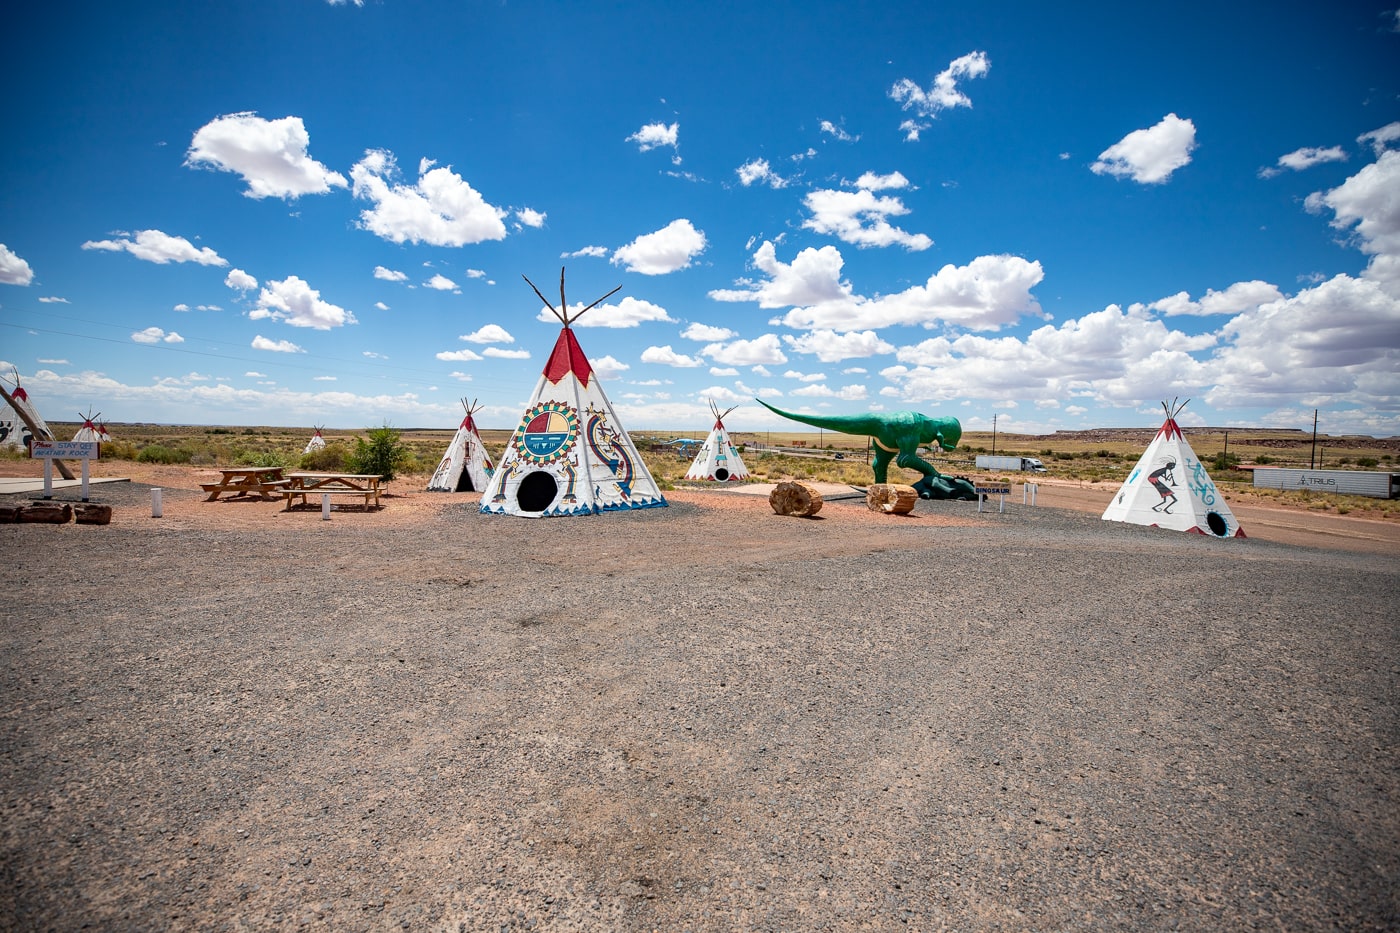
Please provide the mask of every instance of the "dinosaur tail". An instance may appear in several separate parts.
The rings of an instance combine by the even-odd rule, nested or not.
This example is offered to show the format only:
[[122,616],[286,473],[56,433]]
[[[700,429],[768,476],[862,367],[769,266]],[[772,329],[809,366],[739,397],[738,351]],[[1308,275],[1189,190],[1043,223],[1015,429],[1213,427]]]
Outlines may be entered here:
[[820,416],[802,415],[784,411],[755,398],[763,406],[785,418],[827,430],[854,435],[868,435],[874,433],[871,423],[872,419],[867,415],[843,416]]

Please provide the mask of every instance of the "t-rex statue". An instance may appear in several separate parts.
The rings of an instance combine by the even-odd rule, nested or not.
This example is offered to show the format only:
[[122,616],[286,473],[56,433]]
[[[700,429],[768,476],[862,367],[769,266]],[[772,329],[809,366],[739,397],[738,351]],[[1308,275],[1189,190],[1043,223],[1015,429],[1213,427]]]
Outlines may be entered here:
[[975,500],[977,496],[974,485],[963,477],[945,477],[917,454],[918,447],[936,445],[944,450],[955,450],[961,437],[961,425],[955,417],[933,418],[911,411],[840,416],[812,416],[789,413],[755,399],[765,407],[786,418],[810,425],[847,434],[871,436],[875,450],[873,469],[875,483],[886,483],[889,463],[893,460],[899,467],[919,471],[924,476],[914,486],[921,498]]

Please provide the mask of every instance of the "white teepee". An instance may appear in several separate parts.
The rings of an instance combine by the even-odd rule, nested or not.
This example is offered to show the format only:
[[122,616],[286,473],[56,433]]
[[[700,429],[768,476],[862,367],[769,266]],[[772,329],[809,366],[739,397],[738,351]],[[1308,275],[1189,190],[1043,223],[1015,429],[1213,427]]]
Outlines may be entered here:
[[322,435],[322,426],[316,426],[312,437],[304,449],[303,455],[326,447],[326,443]]
[[1166,420],[1103,514],[1102,519],[1223,537],[1245,537],[1243,530],[1183,434],[1175,419],[1186,403],[1168,405],[1165,401]]
[[729,415],[737,406],[726,409],[722,414],[714,402],[710,399],[710,407],[715,417],[714,425],[685,476],[686,480],[717,481],[737,481],[747,478],[749,474],[738,451],[733,445],[723,423],[723,418]]
[[27,449],[27,440],[34,434],[17,411],[22,410],[29,420],[39,430],[42,440],[53,440],[53,435],[47,424],[38,413],[21,383],[17,369],[13,373],[14,390],[9,394],[13,404],[0,405],[0,446],[22,449]]
[[474,413],[481,409],[474,399],[470,404],[466,399],[462,399],[466,414],[426,488],[430,491],[483,491],[487,486],[494,468],[482,442],[474,421]]
[[560,307],[556,308],[526,279],[534,291],[564,325],[530,401],[481,500],[480,512],[531,517],[562,516],[666,506],[667,502],[627,433],[623,430],[597,376],[574,336],[569,324],[619,290],[620,286],[570,317],[564,294],[564,278],[561,270]]
[[89,442],[93,441],[100,442],[111,439],[104,436],[104,431],[100,429],[94,419],[100,417],[100,412],[95,417],[89,408],[89,414],[79,416],[84,419],[82,425],[71,440]]

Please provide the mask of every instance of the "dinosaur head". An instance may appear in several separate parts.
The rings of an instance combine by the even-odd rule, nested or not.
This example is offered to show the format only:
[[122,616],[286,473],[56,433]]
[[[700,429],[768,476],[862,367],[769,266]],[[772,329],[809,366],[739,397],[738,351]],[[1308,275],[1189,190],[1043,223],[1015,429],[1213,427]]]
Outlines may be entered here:
[[956,449],[961,438],[961,428],[960,423],[956,418],[950,417],[929,418],[929,425],[932,436],[928,440],[936,441],[943,450],[951,451]]

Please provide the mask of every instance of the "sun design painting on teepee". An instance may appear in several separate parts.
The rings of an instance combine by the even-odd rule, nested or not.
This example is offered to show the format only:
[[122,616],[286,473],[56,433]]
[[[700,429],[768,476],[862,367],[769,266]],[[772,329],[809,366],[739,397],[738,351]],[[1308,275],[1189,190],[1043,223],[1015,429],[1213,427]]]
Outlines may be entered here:
[[20,381],[19,373],[16,368],[13,372],[14,391],[9,394],[10,404],[0,407],[0,446],[22,449],[27,449],[28,441],[34,434],[25,420],[26,416],[39,432],[39,440],[53,440],[53,434],[45,422],[39,415]]
[[527,284],[564,325],[532,397],[481,500],[480,512],[530,517],[561,516],[666,506],[667,502],[627,433],[622,429],[597,377],[573,334],[571,323],[618,291],[621,286],[571,316],[564,294],[564,278],[561,270],[559,308],[555,308],[526,277]]
[[685,476],[686,480],[712,481],[737,481],[747,478],[749,474],[737,450],[733,445],[723,423],[723,418],[728,416],[737,406],[726,409],[722,414],[714,402],[710,400],[710,407],[715,417],[714,425]]
[[1168,405],[1164,402],[1166,420],[1103,514],[1102,519],[1223,537],[1245,537],[1243,530],[1182,432],[1176,420],[1186,403]]
[[465,491],[483,491],[489,483],[493,466],[479,435],[474,419],[474,414],[481,409],[474,399],[470,404],[466,399],[461,399],[466,414],[426,488],[430,491],[460,492]]

